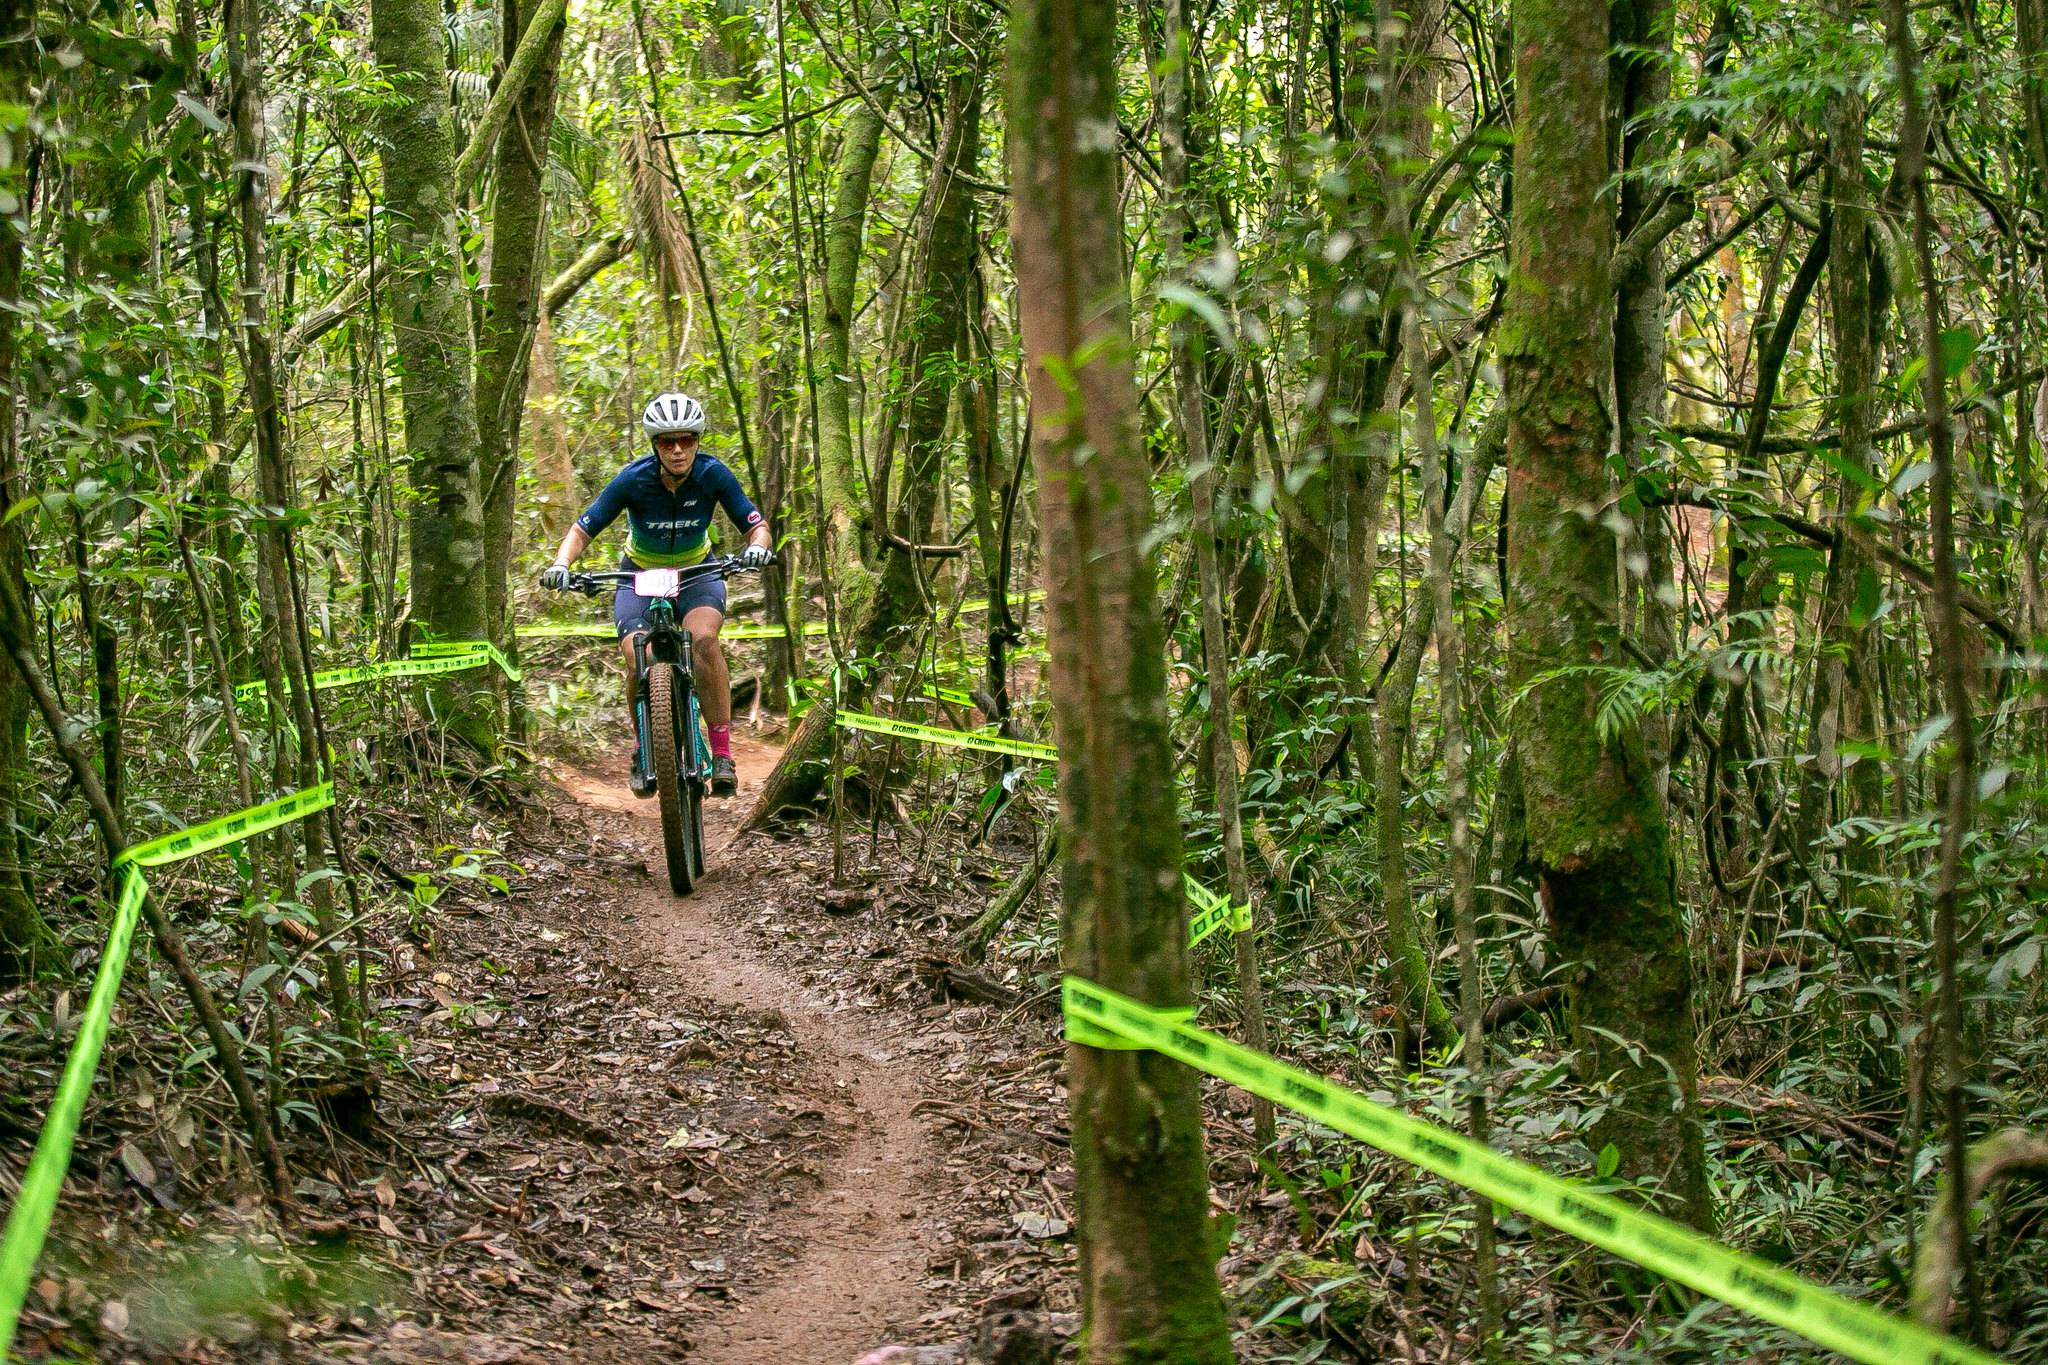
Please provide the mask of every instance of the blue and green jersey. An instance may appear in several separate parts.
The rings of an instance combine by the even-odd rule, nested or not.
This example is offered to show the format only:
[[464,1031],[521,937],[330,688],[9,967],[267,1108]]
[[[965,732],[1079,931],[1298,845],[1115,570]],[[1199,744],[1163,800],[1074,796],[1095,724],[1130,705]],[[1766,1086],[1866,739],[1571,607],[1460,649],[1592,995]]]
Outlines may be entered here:
[[628,556],[640,567],[671,567],[701,563],[710,553],[709,527],[716,507],[723,507],[733,524],[744,533],[761,524],[762,518],[730,469],[717,458],[699,452],[689,474],[672,493],[664,482],[658,458],[651,454],[631,462],[612,479],[578,519],[579,526],[594,539],[625,511],[629,522]]

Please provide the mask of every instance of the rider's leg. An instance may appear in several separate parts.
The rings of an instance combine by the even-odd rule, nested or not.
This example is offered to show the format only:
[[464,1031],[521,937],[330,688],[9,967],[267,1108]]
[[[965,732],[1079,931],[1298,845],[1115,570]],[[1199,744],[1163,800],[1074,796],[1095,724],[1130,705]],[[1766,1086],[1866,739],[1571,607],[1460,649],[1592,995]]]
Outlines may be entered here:
[[645,638],[645,632],[632,632],[620,640],[624,665],[625,697],[629,724],[637,713],[637,681],[636,654],[639,642]]
[[724,614],[715,607],[697,606],[685,613],[683,623],[691,638],[693,671],[701,710],[714,756],[730,758],[731,702],[729,672],[719,639]]

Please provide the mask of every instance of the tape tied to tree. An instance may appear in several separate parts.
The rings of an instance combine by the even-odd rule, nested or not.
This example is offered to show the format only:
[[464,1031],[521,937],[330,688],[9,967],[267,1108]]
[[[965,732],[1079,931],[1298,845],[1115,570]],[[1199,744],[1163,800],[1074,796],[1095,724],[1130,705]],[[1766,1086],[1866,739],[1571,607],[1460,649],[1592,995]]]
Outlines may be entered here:
[[1147,1048],[1251,1092],[1518,1211],[1578,1239],[1867,1365],[1998,1365],[1998,1357],[1904,1318],[1849,1298],[1588,1186],[1501,1154],[1459,1132],[1419,1119],[1192,1025],[1186,1011],[1157,1009],[1070,974],[1061,983],[1067,1039],[1091,1047],[1099,1037],[1115,1037],[1120,1048]]
[[858,712],[840,711],[835,718],[841,727],[929,743],[990,752],[1045,762],[1056,761],[1058,756],[1055,746],[1013,739],[1004,736],[961,731],[912,723]]
[[331,781],[124,849],[113,861],[120,888],[100,963],[63,1070],[0,1239],[0,1359],[6,1359],[69,1165],[79,1123],[110,1028],[111,1017],[148,886],[141,869],[174,863],[283,826],[333,805]]
[[[1057,761],[1057,750],[1052,746],[989,735],[975,734],[854,712],[839,712],[837,722],[847,728],[937,744],[982,750],[1045,761]],[[1193,911],[1190,919],[1188,947],[1192,948],[1225,926],[1235,933],[1247,932],[1253,927],[1249,903],[1234,903],[1226,896],[1214,892],[1184,874],[1186,889]]]
[[1187,896],[1194,909],[1190,919],[1188,944],[1191,949],[1221,928],[1228,927],[1233,934],[1247,932],[1252,928],[1251,908],[1248,903],[1232,903],[1227,895],[1216,894],[1184,873]]

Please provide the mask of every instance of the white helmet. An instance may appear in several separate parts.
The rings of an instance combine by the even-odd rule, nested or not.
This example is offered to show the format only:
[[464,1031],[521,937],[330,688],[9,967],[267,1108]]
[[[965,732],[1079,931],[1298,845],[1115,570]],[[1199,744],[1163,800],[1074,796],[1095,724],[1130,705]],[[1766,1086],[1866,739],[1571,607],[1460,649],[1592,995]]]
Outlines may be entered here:
[[701,435],[706,427],[706,416],[703,406],[695,399],[678,391],[658,395],[645,407],[642,420],[644,432],[650,440],[659,436],[689,433]]

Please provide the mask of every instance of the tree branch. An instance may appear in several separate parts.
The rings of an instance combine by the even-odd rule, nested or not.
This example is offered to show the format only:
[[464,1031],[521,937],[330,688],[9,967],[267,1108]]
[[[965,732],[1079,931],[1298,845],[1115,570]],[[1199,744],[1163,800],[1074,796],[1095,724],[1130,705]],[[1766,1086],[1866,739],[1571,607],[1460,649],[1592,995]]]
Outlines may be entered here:
[[[1839,531],[1800,515],[1779,509],[1740,502],[1712,490],[1694,487],[1678,489],[1643,499],[1645,506],[1688,506],[1717,511],[1733,517],[1752,517],[1768,520],[1821,547],[1834,551],[1845,539],[1887,563],[1923,590],[1932,589],[1933,577],[1931,568],[1845,521]],[[1981,597],[1965,590],[1959,595],[1962,608],[2012,650],[2022,648],[2022,634],[2002,617],[1996,607]]]
[[551,322],[560,310],[570,302],[576,294],[601,272],[630,254],[634,248],[635,240],[631,231],[622,229],[613,232],[591,244],[541,292],[541,308]]

